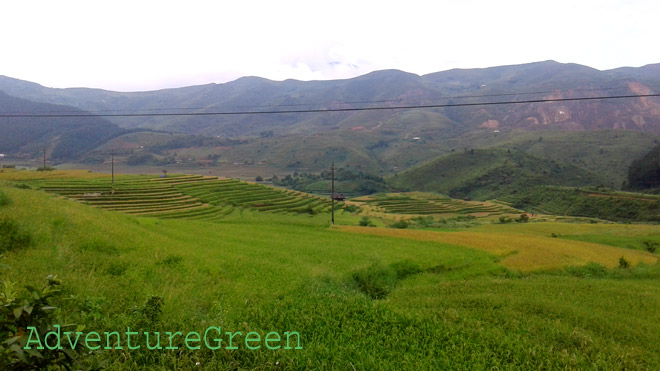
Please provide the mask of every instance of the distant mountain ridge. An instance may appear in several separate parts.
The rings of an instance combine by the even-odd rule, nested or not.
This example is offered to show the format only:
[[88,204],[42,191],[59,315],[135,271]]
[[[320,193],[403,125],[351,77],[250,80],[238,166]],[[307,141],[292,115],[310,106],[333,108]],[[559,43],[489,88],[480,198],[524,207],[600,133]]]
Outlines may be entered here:
[[[93,116],[89,117],[71,118],[56,117],[52,118],[46,117],[27,118],[23,117],[0,117],[0,152],[27,155],[39,155],[43,148],[47,148],[50,159],[57,161],[68,159],[74,159],[92,150],[112,138],[127,132],[116,125],[102,118]],[[8,95],[0,91],[0,112],[18,115],[23,114],[47,114],[57,112],[64,112],[76,114],[87,114],[86,112],[73,107],[43,103],[38,103]]]
[[[14,96],[38,102],[68,105],[92,112],[179,112],[184,111],[207,112],[344,108],[509,101],[532,99],[588,97],[660,93],[660,64],[603,71],[580,65],[546,61],[519,65],[474,69],[455,69],[421,76],[396,70],[377,71],[351,79],[307,82],[292,80],[278,82],[256,77],[244,77],[231,82],[145,92],[125,93],[83,88],[59,89],[46,88],[36,84],[0,76],[0,90]],[[660,97],[645,98],[508,105],[373,111],[338,112],[317,114],[293,113],[270,115],[253,115],[170,117],[110,118],[115,124],[127,128],[148,128],[177,131],[194,134],[230,136],[253,136],[265,130],[273,130],[277,135],[322,133],[334,130],[349,130],[359,127],[420,135],[436,126],[451,127],[458,134],[481,128],[493,130],[523,129],[528,130],[550,129],[567,130],[625,129],[660,133]],[[424,112],[425,120],[405,123],[401,118],[412,112]]]

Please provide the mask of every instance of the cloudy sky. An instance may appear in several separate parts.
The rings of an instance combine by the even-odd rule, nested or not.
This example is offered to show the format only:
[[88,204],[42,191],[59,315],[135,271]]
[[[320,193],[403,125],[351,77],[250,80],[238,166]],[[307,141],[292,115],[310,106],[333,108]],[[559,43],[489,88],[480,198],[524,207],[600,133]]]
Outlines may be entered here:
[[305,80],[347,78],[382,69],[396,69],[422,74],[456,68],[472,68],[550,60],[578,63],[601,69],[660,63],[660,51],[658,47],[660,0],[509,0],[363,1],[357,0],[307,1],[220,1],[114,0],[56,1],[10,0],[0,2],[0,74],[36,82],[49,87],[92,87],[124,91],[149,90],[198,84],[227,82],[242,76],[259,76],[275,80],[294,79]]

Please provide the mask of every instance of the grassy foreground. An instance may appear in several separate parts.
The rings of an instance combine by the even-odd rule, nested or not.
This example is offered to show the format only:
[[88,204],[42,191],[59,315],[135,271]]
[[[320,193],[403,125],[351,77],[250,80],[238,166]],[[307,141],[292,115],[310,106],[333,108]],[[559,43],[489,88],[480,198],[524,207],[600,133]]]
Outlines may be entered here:
[[[0,202],[0,220],[12,220],[19,230],[32,236],[30,246],[5,251],[0,261],[0,278],[18,288],[27,284],[41,287],[46,276],[53,273],[63,280],[65,295],[57,301],[59,322],[85,325],[84,331],[125,331],[127,326],[155,331],[203,332],[208,326],[221,326],[229,331],[255,331],[259,333],[294,331],[301,333],[303,349],[186,350],[179,337],[179,350],[103,350],[96,355],[110,369],[501,369],[660,369],[660,275],[656,255],[624,247],[633,240],[657,239],[657,227],[608,225],[588,226],[553,223],[521,225],[484,225],[464,236],[456,232],[406,231],[402,233],[422,233],[425,237],[398,235],[393,229],[367,228],[351,231],[328,227],[327,215],[293,215],[237,211],[214,223],[184,219],[166,220],[105,211],[29,189],[19,189],[2,182],[0,189],[6,202]],[[141,317],[151,297],[162,297],[162,307],[147,322]],[[534,258],[508,265],[507,260],[534,250]],[[612,260],[624,255],[633,267],[621,269]],[[565,252],[592,258],[556,261]],[[535,265],[538,260],[551,259],[552,265]],[[597,239],[608,233],[611,240]],[[559,255],[552,255],[561,244]]]

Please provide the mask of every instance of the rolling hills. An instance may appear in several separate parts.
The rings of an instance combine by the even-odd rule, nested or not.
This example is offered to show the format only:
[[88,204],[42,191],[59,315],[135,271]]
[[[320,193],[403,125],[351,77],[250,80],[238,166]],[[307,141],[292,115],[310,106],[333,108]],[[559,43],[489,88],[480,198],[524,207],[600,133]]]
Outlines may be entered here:
[[570,164],[562,164],[546,159],[534,157],[520,151],[499,149],[472,149],[461,151],[435,159],[394,175],[386,180],[391,185],[402,190],[414,190],[443,193],[458,198],[468,197],[480,200],[492,199],[530,188],[536,185],[555,185],[578,186],[590,184],[597,185],[604,181],[600,176]]
[[98,117],[54,117],[10,117],[10,115],[30,114],[35,115],[46,115],[61,112],[72,114],[85,114],[84,111],[68,106],[41,103],[37,103],[24,99],[13,97],[0,91],[0,112],[5,115],[0,115],[0,152],[4,153],[27,154],[38,155],[43,147],[49,148],[49,157],[55,160],[70,159],[79,157],[95,149],[110,139],[126,132],[127,131],[106,120]]

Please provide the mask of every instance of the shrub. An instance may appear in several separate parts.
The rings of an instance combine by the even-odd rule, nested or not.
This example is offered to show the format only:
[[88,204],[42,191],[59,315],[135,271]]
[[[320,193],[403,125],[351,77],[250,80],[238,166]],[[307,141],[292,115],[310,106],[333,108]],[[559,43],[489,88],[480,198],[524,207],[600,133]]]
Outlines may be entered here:
[[359,211],[360,209],[359,207],[353,204],[349,204],[351,205],[346,205],[345,204],[344,209],[346,212],[353,213]]
[[0,192],[0,206],[6,206],[10,204],[11,202],[10,198],[4,193],[1,190]]
[[359,290],[373,299],[381,299],[387,296],[398,281],[415,274],[423,272],[420,266],[409,260],[405,260],[399,262],[393,263],[388,266],[384,266],[380,264],[374,264],[364,269],[359,270],[353,273],[351,277],[357,285]]
[[17,248],[23,248],[29,246],[32,240],[31,235],[27,232],[21,231],[18,225],[11,219],[0,219],[0,253]]
[[[0,295],[0,368],[9,370],[62,368],[71,369],[75,366],[83,366],[80,362],[88,355],[84,353],[78,353],[65,342],[61,342],[62,349],[53,348],[55,344],[50,344],[45,341],[46,333],[65,330],[56,325],[58,308],[53,305],[54,300],[61,295],[61,283],[56,277],[48,276],[46,285],[42,289],[26,286],[26,291],[20,298],[15,291],[11,283],[3,280]],[[39,350],[34,342],[37,337],[47,349]],[[30,339],[30,349],[24,349]],[[72,324],[66,327],[76,327]],[[36,331],[36,335],[32,332]]]
[[423,217],[424,216],[420,216],[410,219],[422,227],[429,227],[433,226],[434,220],[433,216],[429,216]]
[[378,264],[374,264],[365,269],[360,270],[352,274],[352,278],[358,286],[359,290],[374,299],[381,299],[388,295],[392,287],[396,284],[397,274],[395,270],[390,267],[386,267]]
[[623,256],[619,258],[619,268],[626,269],[630,267],[630,264]]
[[529,215],[525,213],[524,213],[520,215],[520,217],[515,220],[516,222],[521,223],[525,223],[529,222]]
[[375,225],[370,219],[368,216],[365,216],[360,220],[359,225],[362,226],[371,227],[375,227]]
[[654,241],[644,240],[646,241],[642,241],[642,243],[644,246],[645,250],[651,253],[655,253],[658,247],[658,243]]
[[499,223],[501,224],[505,224],[512,223],[513,221],[513,219],[506,216],[500,216],[499,219]]
[[401,219],[391,225],[389,226],[392,228],[404,229],[409,227],[410,223],[406,220],[405,219]]
[[397,262],[390,265],[396,273],[398,279],[402,279],[415,274],[422,272],[422,270],[420,266],[410,260],[402,260],[404,261]]

